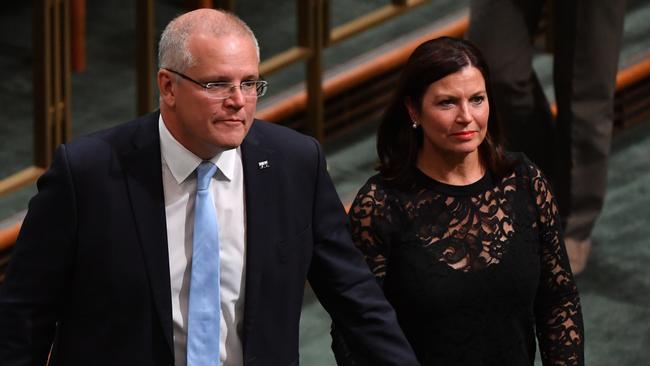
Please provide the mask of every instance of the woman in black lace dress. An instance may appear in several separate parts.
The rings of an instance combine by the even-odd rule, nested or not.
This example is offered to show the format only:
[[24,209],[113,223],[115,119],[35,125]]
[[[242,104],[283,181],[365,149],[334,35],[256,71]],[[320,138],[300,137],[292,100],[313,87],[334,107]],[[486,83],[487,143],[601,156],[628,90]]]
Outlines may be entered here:
[[[584,338],[580,301],[564,247],[557,206],[548,182],[540,171],[523,156],[504,153],[499,141],[498,125],[490,90],[488,69],[479,51],[468,41],[440,37],[420,45],[407,61],[393,100],[389,106],[378,131],[379,174],[370,178],[357,195],[349,214],[353,237],[397,313],[400,324],[423,365],[468,366],[533,365],[537,340],[543,365],[584,365]],[[346,345],[346,334],[337,334],[333,346],[339,364],[355,365],[364,364]]]

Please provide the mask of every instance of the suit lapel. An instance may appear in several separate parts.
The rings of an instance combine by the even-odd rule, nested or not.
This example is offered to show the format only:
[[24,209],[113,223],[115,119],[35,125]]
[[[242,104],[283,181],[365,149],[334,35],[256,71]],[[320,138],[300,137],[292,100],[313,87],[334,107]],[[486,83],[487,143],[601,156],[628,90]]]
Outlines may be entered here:
[[246,295],[243,339],[244,351],[246,351],[246,335],[252,333],[256,319],[256,311],[262,304],[260,293],[261,281],[263,274],[261,269],[265,267],[264,263],[270,253],[269,243],[270,234],[267,220],[270,214],[272,192],[277,192],[273,188],[277,171],[280,167],[274,151],[264,146],[263,139],[256,126],[259,122],[255,122],[252,127],[242,145],[242,156],[244,176],[246,211],[246,241],[247,245],[246,256]]
[[133,144],[124,151],[122,161],[125,167],[126,180],[133,212],[147,271],[156,310],[160,319],[165,339],[173,352],[172,329],[172,313],[166,228],[160,145],[158,127],[158,113],[154,113],[142,119],[132,140]]

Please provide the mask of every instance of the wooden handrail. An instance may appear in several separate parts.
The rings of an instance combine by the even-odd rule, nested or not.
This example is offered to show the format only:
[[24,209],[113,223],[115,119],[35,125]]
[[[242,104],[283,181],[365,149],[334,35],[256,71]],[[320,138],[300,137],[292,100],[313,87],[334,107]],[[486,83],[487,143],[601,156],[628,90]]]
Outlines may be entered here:
[[419,6],[426,4],[429,0],[407,0],[400,4],[389,4],[356,19],[330,30],[330,36],[328,42],[328,46],[342,41],[381,23],[400,15]]
[[13,225],[7,228],[0,230],[0,251],[3,251],[14,245],[18,236],[22,223],[23,222],[18,222]]
[[374,77],[374,76],[394,69],[405,63],[408,58],[415,49],[422,43],[431,39],[443,36],[462,37],[468,28],[469,24],[469,16],[464,16],[448,25],[417,38],[394,50],[387,52],[381,56],[355,68],[342,73],[331,79],[325,82],[325,92],[328,97],[338,94]]
[[15,191],[27,185],[35,182],[45,170],[42,168],[34,166],[30,166],[6,178],[0,179],[0,196],[3,196]]
[[[633,84],[639,80],[650,75],[650,57],[636,64],[630,66],[618,72],[616,78],[616,91],[624,89]],[[550,107],[553,116],[557,116],[557,104],[553,102]]]
[[294,47],[280,53],[261,63],[259,67],[260,75],[264,76],[272,73],[278,70],[287,65],[295,62],[300,60],[304,60],[311,56],[312,51],[305,47]]
[[650,58],[628,67],[618,72],[616,79],[616,89],[619,90],[623,89],[627,87],[641,79],[650,75]]
[[[464,16],[459,19],[443,27],[411,41],[399,48],[388,52],[381,56],[376,58],[369,62],[351,69],[325,81],[323,87],[325,98],[328,98],[341,92],[349,89],[371,78],[375,75],[394,69],[405,62],[409,56],[418,45],[427,40],[445,35],[449,36],[458,37],[462,36],[467,30],[469,23],[469,16]],[[258,112],[258,118],[275,122],[279,121],[299,112],[304,111],[306,106],[307,96],[305,91],[301,91],[281,101]]]

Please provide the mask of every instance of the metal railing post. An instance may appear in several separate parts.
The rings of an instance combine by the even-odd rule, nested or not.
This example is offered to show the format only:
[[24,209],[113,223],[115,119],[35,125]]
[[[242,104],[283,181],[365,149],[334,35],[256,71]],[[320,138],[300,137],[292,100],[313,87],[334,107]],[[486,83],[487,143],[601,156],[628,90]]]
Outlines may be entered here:
[[71,22],[71,67],[73,71],[78,73],[85,71],[86,67],[86,0],[71,0],[70,16]]
[[33,47],[34,53],[33,80],[34,102],[34,164],[39,167],[45,168],[51,163],[55,148],[60,144],[68,140],[71,136],[71,124],[70,101],[71,92],[70,77],[70,5],[69,0],[39,0],[34,3],[33,24]]
[[153,0],[138,0],[136,3],[136,55],[136,75],[137,103],[136,107],[137,115],[142,115],[151,112],[154,108],[154,74],[156,66],[155,55],[154,7]]
[[323,68],[322,61],[322,55],[324,40],[324,25],[326,4],[326,0],[297,0],[298,18],[298,42],[299,46],[308,48],[310,51],[306,63],[306,81],[307,99],[306,122],[307,120],[306,132],[313,136],[321,142],[324,138],[324,95],[322,85]]

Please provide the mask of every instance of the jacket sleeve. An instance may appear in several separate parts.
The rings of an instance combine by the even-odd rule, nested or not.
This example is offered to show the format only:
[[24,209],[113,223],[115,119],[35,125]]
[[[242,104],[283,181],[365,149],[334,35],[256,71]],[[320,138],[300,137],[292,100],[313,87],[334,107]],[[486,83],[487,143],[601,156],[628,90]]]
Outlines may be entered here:
[[5,281],[0,288],[0,359],[5,366],[32,365],[44,365],[55,337],[56,324],[60,317],[66,295],[65,284],[71,275],[76,220],[75,213],[75,196],[65,148],[63,144],[57,149],[51,168],[37,181],[38,193],[30,200],[28,212],[22,225],[7,271]]
[[316,181],[313,210],[313,222],[314,250],[308,278],[315,293],[332,318],[338,329],[344,336],[351,350],[374,365],[419,365],[411,348],[399,326],[394,311],[385,298],[382,291],[359,251],[353,245],[347,225],[346,215],[326,169],[326,165],[320,145],[314,140],[317,152]]

